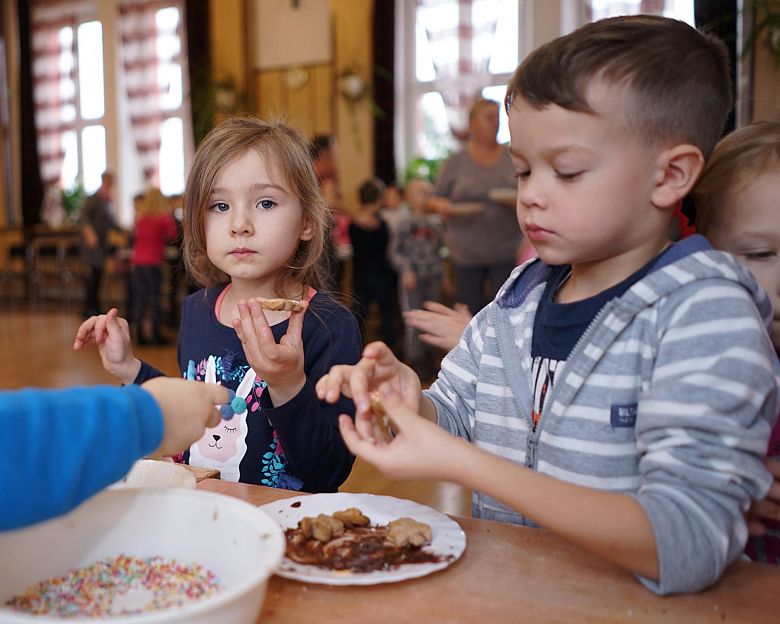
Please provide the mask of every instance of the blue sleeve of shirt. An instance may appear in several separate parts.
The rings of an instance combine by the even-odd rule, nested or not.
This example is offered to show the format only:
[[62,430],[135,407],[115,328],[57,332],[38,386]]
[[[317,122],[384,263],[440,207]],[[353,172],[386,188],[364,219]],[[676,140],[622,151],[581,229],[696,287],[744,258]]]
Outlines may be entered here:
[[354,402],[342,395],[337,403],[329,404],[317,398],[314,388],[318,380],[335,364],[354,364],[359,360],[361,352],[361,339],[357,322],[350,312],[332,300],[323,310],[313,307],[307,314],[302,338],[305,346],[305,365],[307,380],[302,390],[288,402],[278,407],[273,407],[267,392],[260,399],[264,412],[279,436],[292,472],[303,481],[303,490],[310,492],[335,492],[350,474],[354,458],[345,445],[338,429],[338,416],[344,412],[354,418]]
[[164,424],[161,412],[152,395],[138,386],[99,386],[58,390],[27,389],[0,392],[0,420],[6,433],[13,431],[13,435],[4,435],[0,441],[0,500],[4,509],[0,516],[0,531],[17,528],[65,513],[105,487],[122,478],[137,459],[155,450],[162,440]]

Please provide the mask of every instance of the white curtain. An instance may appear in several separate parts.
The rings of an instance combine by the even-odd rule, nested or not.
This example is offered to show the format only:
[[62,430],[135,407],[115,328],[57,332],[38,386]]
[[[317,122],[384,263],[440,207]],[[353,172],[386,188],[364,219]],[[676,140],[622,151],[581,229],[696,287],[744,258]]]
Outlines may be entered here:
[[67,133],[75,132],[76,106],[76,91],[75,74],[77,58],[75,52],[76,25],[91,11],[90,3],[80,0],[36,0],[31,8],[33,95],[33,101],[41,179],[45,185],[59,185],[65,156],[64,139]]
[[159,45],[160,37],[168,35],[180,38],[181,20],[174,26],[167,26],[157,21],[157,10],[175,6],[182,16],[182,3],[178,0],[120,0],[120,20],[121,52],[133,138],[146,184],[159,187],[161,132],[162,124],[170,113],[165,110],[165,96],[170,86],[159,70],[160,64],[172,61],[180,62],[181,46],[166,57]]

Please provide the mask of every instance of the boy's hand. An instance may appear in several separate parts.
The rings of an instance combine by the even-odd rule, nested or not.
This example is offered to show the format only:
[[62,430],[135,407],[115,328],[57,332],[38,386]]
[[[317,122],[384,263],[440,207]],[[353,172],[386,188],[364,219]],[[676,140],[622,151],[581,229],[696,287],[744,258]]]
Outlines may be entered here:
[[766,528],[765,521],[769,521],[780,522],[780,459],[770,458],[765,462],[768,469],[774,478],[770,491],[764,499],[759,501],[753,501],[752,505],[747,515],[748,525],[751,535],[760,536],[766,534]]
[[238,302],[239,318],[233,320],[232,324],[243,346],[248,363],[268,385],[269,394],[274,406],[282,405],[298,394],[305,384],[306,378],[304,371],[304,349],[301,337],[304,317],[309,302],[302,301],[303,311],[291,313],[287,331],[277,345],[259,300],[253,299]]
[[111,308],[106,315],[93,316],[84,321],[78,329],[73,346],[73,350],[79,350],[87,344],[92,343],[97,344],[102,363],[105,370],[119,379],[126,384],[132,384],[139,371],[142,363],[133,355],[128,322],[119,316],[117,308]]
[[370,408],[370,394],[377,390],[398,393],[408,408],[416,412],[419,408],[421,393],[421,385],[419,379],[412,369],[399,361],[388,346],[381,342],[373,342],[365,347],[361,358],[356,365],[335,365],[317,383],[315,388],[318,398],[334,404],[342,393],[354,399],[356,410],[356,424],[362,437],[371,438],[375,437],[374,417]]
[[155,398],[163,414],[164,426],[163,440],[154,455],[172,455],[187,449],[191,444],[201,438],[206,428],[216,426],[220,420],[220,415],[216,406],[227,402],[229,397],[228,390],[222,386],[167,377],[157,377],[146,382],[141,386]]
[[433,423],[409,409],[399,394],[392,392],[381,392],[380,399],[395,432],[395,437],[389,441],[375,434],[366,435],[347,415],[340,415],[339,427],[347,448],[354,454],[379,468],[386,476],[396,479],[420,479],[449,480],[457,472],[452,464],[462,457],[462,451],[458,447],[468,443],[451,435]]

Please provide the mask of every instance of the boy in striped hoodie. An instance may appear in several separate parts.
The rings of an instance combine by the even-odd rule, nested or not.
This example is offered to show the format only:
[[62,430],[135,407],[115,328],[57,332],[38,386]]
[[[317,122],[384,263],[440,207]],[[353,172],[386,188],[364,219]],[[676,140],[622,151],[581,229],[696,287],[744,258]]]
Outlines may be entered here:
[[[334,402],[341,391],[355,398],[356,424],[343,416],[340,425],[348,448],[395,478],[427,478],[458,482],[474,491],[473,512],[477,517],[545,527],[634,573],[650,590],[663,594],[698,591],[714,583],[742,551],[748,535],[744,515],[752,499],[764,497],[772,481],[761,461],[778,408],[777,381],[780,367],[765,328],[772,311],[766,296],[740,264],[695,235],[672,245],[668,234],[675,206],[691,189],[722,132],[732,99],[724,46],[680,21],[637,15],[598,21],[538,48],[521,64],[508,87],[506,102],[511,136],[510,150],[518,180],[517,218],[524,233],[540,255],[514,270],[494,301],[473,318],[458,344],[445,358],[437,382],[422,394],[418,378],[381,343],[368,344],[358,365],[335,367],[318,383],[318,396]],[[397,436],[385,441],[370,414],[369,393],[378,390]]]

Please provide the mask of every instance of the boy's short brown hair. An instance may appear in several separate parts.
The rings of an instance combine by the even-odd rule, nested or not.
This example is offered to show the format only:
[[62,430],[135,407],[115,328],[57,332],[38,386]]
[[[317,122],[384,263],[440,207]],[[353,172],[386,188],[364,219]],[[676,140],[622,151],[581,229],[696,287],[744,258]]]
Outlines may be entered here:
[[609,83],[627,85],[634,94],[634,100],[627,109],[625,117],[630,129],[650,146],[672,140],[696,145],[707,158],[722,134],[732,102],[728,55],[724,44],[713,36],[701,33],[682,21],[656,16],[639,15],[610,18],[590,23],[567,35],[558,38],[534,50],[518,68],[509,84],[505,104],[508,113],[514,95],[518,94],[539,109],[552,103],[572,111],[593,112],[587,100],[587,88],[592,81],[602,79]]

